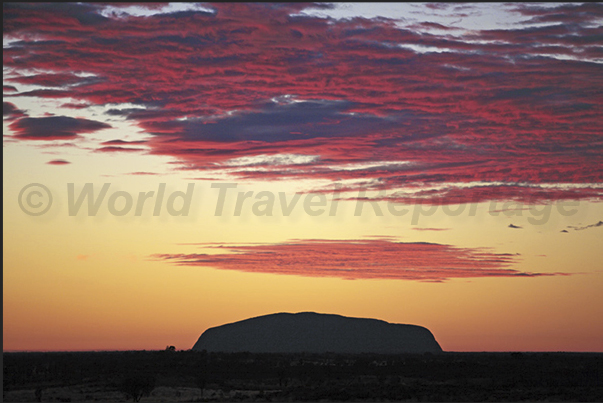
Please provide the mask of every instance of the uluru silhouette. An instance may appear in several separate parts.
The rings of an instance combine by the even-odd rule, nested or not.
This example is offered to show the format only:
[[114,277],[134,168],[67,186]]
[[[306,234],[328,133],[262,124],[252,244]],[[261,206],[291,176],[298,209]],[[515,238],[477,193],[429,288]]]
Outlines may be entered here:
[[193,346],[193,350],[204,350],[214,352],[290,353],[304,352],[317,353],[331,352],[338,353],[407,353],[442,352],[441,348],[430,331],[426,328],[420,326],[404,324],[392,324],[378,319],[354,318],[330,314],[322,314],[310,312],[300,313],[279,313],[256,317],[207,329]]

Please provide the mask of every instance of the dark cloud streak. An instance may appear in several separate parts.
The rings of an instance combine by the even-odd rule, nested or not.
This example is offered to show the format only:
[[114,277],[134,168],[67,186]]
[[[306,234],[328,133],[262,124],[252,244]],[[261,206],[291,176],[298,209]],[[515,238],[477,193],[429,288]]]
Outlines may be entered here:
[[10,129],[17,134],[14,136],[19,139],[34,140],[50,140],[74,138],[81,134],[96,132],[96,131],[112,127],[106,123],[80,118],[75,118],[63,116],[50,116],[48,117],[37,117],[39,118],[28,117],[22,118],[9,124]]

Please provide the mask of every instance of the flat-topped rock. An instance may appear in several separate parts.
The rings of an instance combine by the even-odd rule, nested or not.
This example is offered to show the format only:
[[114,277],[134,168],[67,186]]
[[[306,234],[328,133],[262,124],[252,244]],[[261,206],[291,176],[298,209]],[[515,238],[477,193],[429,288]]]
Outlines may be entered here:
[[214,352],[292,353],[304,352],[317,353],[333,352],[338,353],[407,353],[442,352],[441,348],[430,331],[424,327],[406,324],[393,324],[381,320],[362,318],[354,318],[337,315],[305,312],[301,313],[278,313],[248,319],[207,329],[193,346],[193,350],[204,350]]

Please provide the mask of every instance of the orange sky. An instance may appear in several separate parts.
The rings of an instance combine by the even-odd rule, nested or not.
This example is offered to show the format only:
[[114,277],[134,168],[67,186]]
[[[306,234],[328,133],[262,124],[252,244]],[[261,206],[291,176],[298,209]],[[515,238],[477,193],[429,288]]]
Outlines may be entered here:
[[[157,350],[169,345],[188,350],[206,328],[269,313],[312,311],[419,325],[429,328],[445,351],[603,351],[602,188],[600,141],[601,115],[599,62],[589,45],[576,44],[575,36],[592,37],[589,5],[575,6],[470,5],[474,12],[459,24],[459,9],[408,5],[301,10],[297,4],[277,9],[268,5],[232,4],[203,7],[183,4],[159,9],[110,7],[101,4],[37,5],[27,10],[16,4],[4,9],[3,236],[3,351]],[[548,23],[563,14],[576,20],[575,30],[567,36]],[[93,214],[84,195],[87,189],[103,196]]]
[[[45,184],[55,192],[56,215],[33,217],[23,214],[16,203],[18,186],[33,181],[34,171],[26,177],[5,174],[4,269],[4,350],[99,350],[160,349],[169,344],[188,350],[206,328],[267,313],[311,311],[377,318],[396,323],[410,323],[428,327],[445,350],[464,351],[601,351],[601,277],[595,262],[600,258],[598,228],[560,233],[561,229],[601,215],[600,204],[581,205],[585,211],[579,220],[556,216],[542,227],[530,226],[526,217],[494,217],[487,213],[488,204],[480,204],[475,217],[449,217],[439,212],[430,217],[421,217],[420,227],[450,228],[444,231],[414,231],[409,219],[396,222],[390,217],[376,217],[369,209],[360,217],[353,216],[354,202],[342,203],[340,215],[320,219],[296,210],[291,216],[258,217],[251,215],[213,217],[217,193],[206,184],[198,184],[200,208],[194,217],[113,216],[105,212],[94,217],[68,215],[64,191],[58,178]],[[181,266],[152,257],[156,253],[215,254],[216,250],[195,243],[216,242],[226,244],[282,243],[318,237],[326,240],[355,240],[373,245],[372,235],[393,237],[378,244],[427,242],[472,250],[484,249],[486,256],[511,253],[511,263],[502,266],[521,273],[566,273],[572,275],[449,278],[438,282],[377,278],[353,279],[265,273],[260,267],[258,273],[193,266]],[[132,189],[153,189],[155,178]],[[172,181],[174,189],[185,189],[186,180]],[[67,166],[65,176],[76,175],[77,167]],[[379,269],[379,251],[370,258]],[[400,266],[413,254],[400,254]],[[506,227],[512,222],[525,227],[521,230]],[[5,154],[5,164],[14,164],[11,155]]]

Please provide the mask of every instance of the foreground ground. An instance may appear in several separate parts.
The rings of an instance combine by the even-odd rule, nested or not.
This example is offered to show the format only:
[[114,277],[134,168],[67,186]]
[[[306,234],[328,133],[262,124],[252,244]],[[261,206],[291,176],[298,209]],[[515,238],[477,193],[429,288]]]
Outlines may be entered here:
[[3,401],[125,401],[140,398],[141,402],[203,401],[517,401],[603,401],[603,354],[569,353],[457,353],[398,355],[285,354],[213,353],[186,351],[135,351],[129,352],[15,353],[4,353]]

